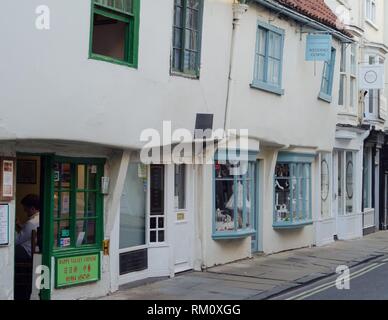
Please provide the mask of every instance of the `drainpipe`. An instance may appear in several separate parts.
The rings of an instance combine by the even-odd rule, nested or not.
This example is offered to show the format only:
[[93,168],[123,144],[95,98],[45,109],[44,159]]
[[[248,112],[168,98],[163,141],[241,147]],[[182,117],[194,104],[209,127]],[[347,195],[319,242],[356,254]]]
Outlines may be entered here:
[[243,15],[247,11],[249,7],[246,3],[246,0],[241,0],[233,3],[233,27],[231,39],[230,55],[229,68],[228,82],[227,89],[227,97],[225,110],[224,123],[224,131],[226,132],[230,127],[230,114],[232,106],[232,96],[233,86],[235,71],[234,69],[236,64],[235,61],[235,55],[237,46],[236,45],[236,39],[238,39],[238,33],[241,19]]

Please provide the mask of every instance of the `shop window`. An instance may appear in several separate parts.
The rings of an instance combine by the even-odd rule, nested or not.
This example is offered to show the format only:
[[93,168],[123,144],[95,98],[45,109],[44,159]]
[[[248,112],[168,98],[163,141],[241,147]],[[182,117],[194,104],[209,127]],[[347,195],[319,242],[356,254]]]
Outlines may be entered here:
[[334,74],[336,55],[336,50],[332,47],[331,57],[330,61],[326,61],[324,64],[320,94],[319,93],[319,98],[330,103],[331,103],[332,99],[332,94],[333,84]]
[[370,147],[366,147],[364,151],[363,166],[363,207],[368,209],[372,208],[372,196],[371,198],[372,190],[372,179],[373,157],[372,148]]
[[255,194],[256,186],[256,162],[251,159],[253,161],[241,161],[225,160],[218,158],[215,163],[214,170],[215,191],[214,208],[214,222],[213,239],[227,239],[247,237],[255,233],[253,224],[256,207],[256,198]]
[[354,156],[352,152],[347,152],[346,155],[346,214],[350,214],[354,212]]
[[142,164],[138,163],[129,164],[120,203],[120,240],[119,245],[121,249],[131,248],[146,245],[146,212],[147,190],[147,178],[146,169],[144,169]]
[[200,64],[201,44],[202,14],[203,0],[175,0],[174,5],[173,41],[172,58],[172,71],[198,77],[199,75]]
[[274,188],[275,205],[274,212],[274,228],[293,228],[302,226],[312,223],[312,212],[311,199],[312,195],[311,186],[311,166],[314,156],[283,153],[279,154],[275,171]]
[[261,22],[258,23],[256,46],[254,78],[253,80],[252,87],[253,87],[279,94],[284,94],[284,90],[282,88],[282,72],[283,58],[284,36],[284,30],[275,27]]
[[150,169],[150,206],[149,229],[149,241],[151,244],[158,243],[162,243],[166,241],[166,223],[164,207],[164,165],[152,165]]
[[97,247],[101,246],[102,232],[102,210],[103,202],[102,195],[100,191],[100,182],[103,172],[103,165],[101,160],[83,162],[69,159],[69,161],[55,161],[54,168],[53,218],[54,250],[64,250],[64,249]]
[[175,172],[174,193],[174,205],[175,209],[180,210],[185,210],[186,208],[186,165],[182,164],[180,165],[175,165]]
[[331,182],[330,175],[331,169],[330,171],[331,165],[331,155],[329,154],[321,154],[321,161],[320,165],[321,171],[321,178],[320,176],[321,183],[321,217],[323,218],[327,218],[331,217],[331,206],[330,208],[331,200]]
[[139,10],[140,0],[93,0],[92,24],[90,56],[96,59],[123,64],[134,67],[137,67],[137,59],[139,24]]

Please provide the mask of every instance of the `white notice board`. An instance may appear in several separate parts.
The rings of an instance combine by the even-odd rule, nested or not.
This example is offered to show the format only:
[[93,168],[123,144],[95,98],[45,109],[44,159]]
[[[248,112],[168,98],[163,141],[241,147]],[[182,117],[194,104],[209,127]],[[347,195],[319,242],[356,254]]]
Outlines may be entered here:
[[9,205],[7,204],[0,204],[0,246],[4,246],[9,244]]

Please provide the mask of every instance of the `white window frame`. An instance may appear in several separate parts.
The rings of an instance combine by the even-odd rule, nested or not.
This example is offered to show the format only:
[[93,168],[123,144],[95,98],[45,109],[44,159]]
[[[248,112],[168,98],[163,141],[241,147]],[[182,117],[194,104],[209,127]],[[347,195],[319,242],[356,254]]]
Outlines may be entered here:
[[[350,44],[342,43],[341,54],[340,76],[339,95],[338,104],[344,113],[345,112],[355,114],[357,109],[358,98],[357,77],[357,52],[358,46],[354,43]],[[343,86],[341,91],[341,82],[343,78]],[[354,56],[354,64],[351,62]]]
[[[382,90],[378,89],[378,90],[374,89],[368,91],[366,95],[365,94],[364,107],[364,115],[365,119],[370,120],[378,120],[379,118],[380,113],[381,101]],[[378,54],[374,53],[368,53],[365,57],[365,61],[369,64],[373,65],[374,64],[376,65],[385,64],[385,60],[384,57]],[[376,96],[372,107],[372,112],[370,112],[370,99],[369,99],[371,91],[373,91]],[[371,58],[374,58],[374,63],[371,64],[370,61]]]
[[365,18],[366,20],[374,25],[376,24],[377,10],[377,5],[376,0],[365,0]]

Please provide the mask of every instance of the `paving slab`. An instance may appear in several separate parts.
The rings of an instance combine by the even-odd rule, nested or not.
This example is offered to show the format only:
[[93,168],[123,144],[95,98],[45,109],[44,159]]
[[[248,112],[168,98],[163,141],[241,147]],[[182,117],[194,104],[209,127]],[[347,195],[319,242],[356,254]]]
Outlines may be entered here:
[[118,292],[102,298],[106,300],[246,300],[256,300],[267,299],[288,290],[308,284],[333,274],[339,265],[355,266],[388,254],[388,232],[379,232],[360,239],[348,241],[339,241],[324,247],[315,247],[289,251],[267,256],[263,255],[256,255],[252,258],[225,265],[213,267],[204,272],[193,272],[185,273],[171,279],[167,279],[135,285],[123,286]]

